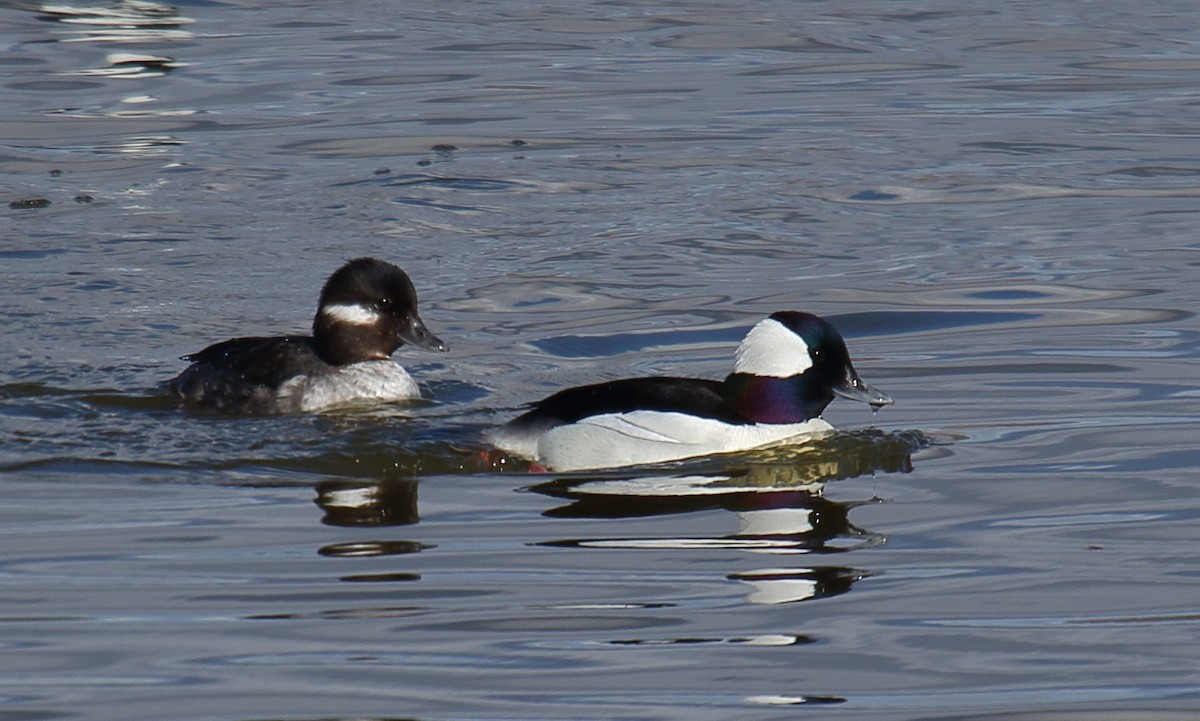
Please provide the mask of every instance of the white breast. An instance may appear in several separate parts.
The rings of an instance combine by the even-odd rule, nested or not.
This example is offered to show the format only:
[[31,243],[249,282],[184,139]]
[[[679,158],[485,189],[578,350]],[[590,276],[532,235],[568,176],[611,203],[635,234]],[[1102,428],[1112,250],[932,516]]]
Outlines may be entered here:
[[289,381],[279,390],[281,396],[297,399],[300,411],[313,412],[336,406],[365,401],[382,402],[409,400],[419,398],[421,394],[416,383],[403,367],[391,360],[375,360],[351,364],[321,375],[300,377]]
[[820,418],[794,424],[758,424],[736,425],[675,412],[634,411],[628,413],[599,415],[586,418],[576,423],[552,428],[541,436],[536,447],[536,460],[555,470],[566,471],[607,468],[663,462],[699,456],[746,450],[793,440],[808,440],[831,432],[833,427]]

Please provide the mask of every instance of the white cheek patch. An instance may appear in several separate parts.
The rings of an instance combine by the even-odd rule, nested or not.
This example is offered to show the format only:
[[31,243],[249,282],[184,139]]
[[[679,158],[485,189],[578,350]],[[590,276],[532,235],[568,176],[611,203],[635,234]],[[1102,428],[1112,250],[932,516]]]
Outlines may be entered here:
[[761,376],[785,378],[801,374],[812,366],[808,345],[801,337],[778,321],[768,318],[755,325],[736,350],[734,372]]
[[332,320],[353,325],[367,326],[376,324],[380,318],[379,312],[359,304],[331,304],[323,307],[320,313]]

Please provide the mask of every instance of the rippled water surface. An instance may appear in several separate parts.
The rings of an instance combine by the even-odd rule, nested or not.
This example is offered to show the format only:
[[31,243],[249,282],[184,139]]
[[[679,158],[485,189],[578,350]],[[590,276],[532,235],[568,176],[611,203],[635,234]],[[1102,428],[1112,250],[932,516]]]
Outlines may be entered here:
[[[85,5],[0,2],[0,314],[7,339],[0,377],[0,719],[998,719],[1176,721],[1200,709],[1200,477],[1200,323],[1200,25],[1186,3],[1091,2],[423,3],[103,2]],[[743,332],[766,313],[793,307],[823,314],[843,331],[862,376],[898,399],[879,413],[837,401],[826,415],[843,432],[812,446],[628,472],[554,476],[484,453],[480,433],[555,388],[643,373],[722,377]],[[415,279],[426,323],[452,347],[448,355],[399,352],[430,401],[315,416],[244,418],[180,412],[160,385],[184,367],[177,357],[229,336],[303,331],[324,278],[344,259],[366,253],[401,263]]]

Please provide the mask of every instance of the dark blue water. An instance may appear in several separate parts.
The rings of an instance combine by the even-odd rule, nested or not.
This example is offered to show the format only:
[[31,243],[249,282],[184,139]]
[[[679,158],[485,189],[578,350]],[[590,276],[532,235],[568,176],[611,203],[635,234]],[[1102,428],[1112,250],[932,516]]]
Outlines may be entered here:
[[[3,719],[999,719],[1176,721],[1200,708],[1197,427],[1200,422],[1200,198],[1197,128],[1200,28],[1180,3],[870,3],[649,4],[391,3],[0,5],[0,312],[7,341],[0,383],[0,715]],[[825,443],[643,471],[556,476],[484,455],[481,433],[556,388],[645,373],[723,377],[738,339],[759,318],[781,308],[820,312],[843,331],[860,374],[898,400],[880,412],[835,402],[826,417],[843,431]],[[228,336],[303,331],[324,278],[345,259],[370,253],[401,264],[415,280],[425,320],[452,352],[398,354],[431,398],[422,404],[313,416],[238,418],[179,412],[161,391],[186,354]]]

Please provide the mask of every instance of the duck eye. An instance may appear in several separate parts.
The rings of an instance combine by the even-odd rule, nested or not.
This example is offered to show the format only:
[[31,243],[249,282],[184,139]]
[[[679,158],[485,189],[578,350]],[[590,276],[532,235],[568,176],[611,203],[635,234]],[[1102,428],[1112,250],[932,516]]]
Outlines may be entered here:
[[386,309],[390,307],[392,302],[390,298],[385,297],[378,300],[376,306],[381,309]]

